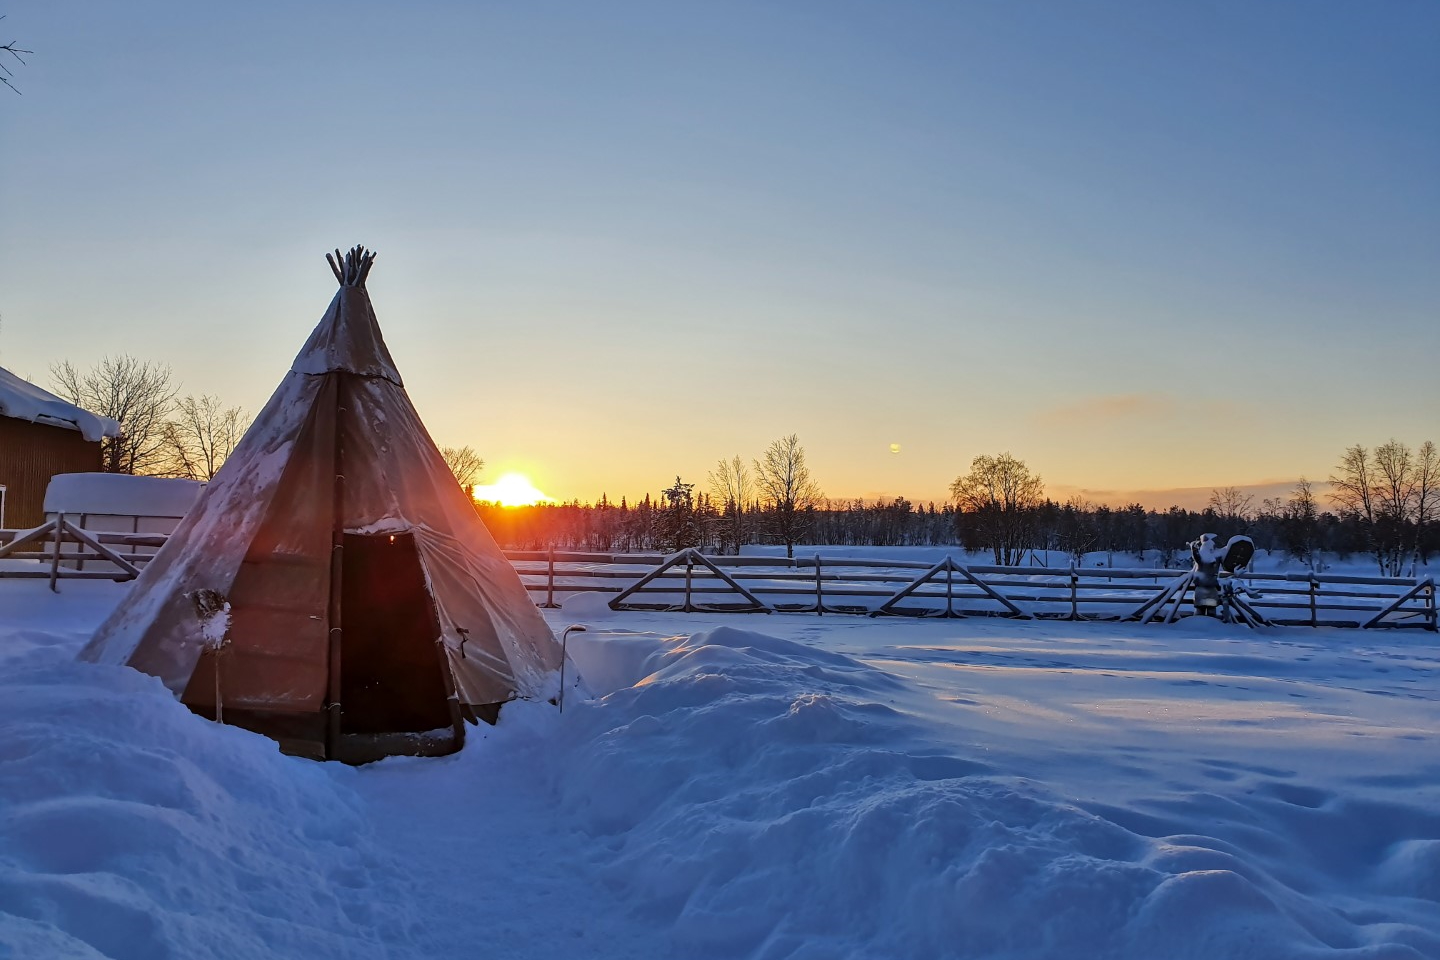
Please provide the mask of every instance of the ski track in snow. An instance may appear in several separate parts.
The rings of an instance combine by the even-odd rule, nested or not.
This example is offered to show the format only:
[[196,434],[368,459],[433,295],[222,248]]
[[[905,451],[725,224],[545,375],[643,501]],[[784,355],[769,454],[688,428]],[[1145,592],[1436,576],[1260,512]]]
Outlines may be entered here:
[[441,760],[398,758],[356,769],[280,756],[268,740],[193,717],[154,680],[127,669],[75,663],[72,656],[124,587],[68,583],[59,597],[33,582],[0,585],[0,958],[498,957],[1009,958],[1440,958],[1440,651],[1429,633],[1290,629],[1253,632],[1211,621],[1164,626],[617,613],[582,595],[550,615],[552,625],[587,624],[569,643],[595,699],[508,706],[498,727],[476,727],[464,752]]

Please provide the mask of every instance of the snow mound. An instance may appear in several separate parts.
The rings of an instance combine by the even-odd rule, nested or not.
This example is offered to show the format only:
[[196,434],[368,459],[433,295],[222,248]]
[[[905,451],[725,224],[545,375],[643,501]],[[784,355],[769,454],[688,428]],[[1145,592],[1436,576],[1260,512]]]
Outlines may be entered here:
[[[359,769],[282,757],[270,740],[190,714],[158,681],[125,668],[73,662],[73,655],[118,594],[114,584],[78,584],[65,594],[0,582],[0,729],[0,958],[413,958],[483,954],[553,960],[671,957],[800,960],[883,958],[1440,959],[1440,813],[1433,801],[1434,761],[1310,777],[1242,751],[1177,750],[1177,726],[1157,727],[1154,765],[1105,726],[1063,726],[1035,674],[1073,689],[1128,662],[1134,679],[1118,723],[1134,724],[1159,687],[1193,675],[1200,655],[1218,683],[1228,668],[1258,684],[1256,658],[1200,647],[1167,653],[1149,642],[1044,652],[1043,625],[987,627],[1000,633],[947,649],[948,624],[876,625],[859,633],[874,664],[809,644],[833,642],[835,627],[790,620],[799,642],[726,626],[678,637],[660,632],[678,620],[637,614],[570,636],[570,653],[603,698],[507,705],[497,727],[473,727],[463,753],[440,759],[394,758]],[[1335,673],[1323,648],[1309,642],[1272,662],[1272,682],[1295,694],[1299,667],[1373,687],[1380,672]],[[1375,661],[1417,705],[1435,657],[1409,648]],[[967,678],[929,689],[915,679],[931,656],[968,664]],[[1024,693],[999,697],[1005,657],[1024,665]],[[1068,759],[1095,770],[1103,789],[1081,795]],[[1426,746],[1427,729],[1390,723],[1395,744]],[[1251,716],[1254,692],[1202,702]],[[971,704],[936,720],[937,692]],[[1378,757],[1387,742],[1370,735],[1351,757]],[[1354,641],[1346,637],[1343,662],[1355,671]],[[1355,692],[1384,705],[1401,698]],[[903,679],[881,665],[909,664]]]
[[55,475],[47,485],[43,508],[46,513],[77,513],[174,519],[182,518],[194,504],[205,484],[194,480],[108,473],[71,473]]
[[[201,720],[182,707],[157,680],[128,670],[66,663],[12,670],[0,690],[0,795],[5,801],[0,827],[0,956],[57,957],[163,958],[277,956],[386,957],[404,936],[403,916],[371,896],[371,875],[385,873],[385,860],[370,847],[362,806],[343,783],[352,772],[281,756],[270,741]],[[37,644],[25,659],[43,661],[46,648]]]
[[[657,645],[644,680],[574,710],[574,739],[556,784],[562,807],[585,837],[582,856],[604,883],[635,903],[644,922],[671,928],[680,955],[699,957],[825,958],[898,957],[1419,957],[1440,946],[1420,929],[1408,931],[1416,946],[1367,946],[1396,930],[1374,931],[1275,879],[1262,862],[1209,837],[1154,837],[1053,796],[1043,786],[996,769],[983,755],[960,755],[903,709],[904,691],[894,677],[849,658],[757,633],[725,627]],[[1387,864],[1391,884],[1433,884],[1434,850],[1421,846],[1398,850]]]

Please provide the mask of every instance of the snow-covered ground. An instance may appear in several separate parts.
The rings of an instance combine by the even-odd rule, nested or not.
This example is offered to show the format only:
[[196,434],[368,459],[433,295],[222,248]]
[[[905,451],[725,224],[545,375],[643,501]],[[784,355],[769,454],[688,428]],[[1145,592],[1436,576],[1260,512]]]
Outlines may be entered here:
[[585,624],[569,644],[595,699],[572,695],[562,715],[547,704],[513,704],[453,758],[391,760],[358,769],[282,757],[270,741],[190,715],[155,680],[126,669],[75,663],[74,652],[128,586],[0,580],[0,958],[409,958],[432,957],[597,958],[1440,958],[1440,646],[1429,632],[1285,629],[1255,631],[1200,619],[1166,625],[609,612],[598,595],[571,596],[551,625]]

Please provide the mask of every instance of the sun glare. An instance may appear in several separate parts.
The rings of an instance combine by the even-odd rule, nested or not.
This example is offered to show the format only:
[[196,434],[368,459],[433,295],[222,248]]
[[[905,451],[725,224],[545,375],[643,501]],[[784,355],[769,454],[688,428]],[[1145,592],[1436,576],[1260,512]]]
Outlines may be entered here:
[[536,488],[522,473],[507,473],[499,478],[492,484],[481,484],[474,487],[473,496],[476,501],[497,503],[505,507],[526,506],[554,500]]

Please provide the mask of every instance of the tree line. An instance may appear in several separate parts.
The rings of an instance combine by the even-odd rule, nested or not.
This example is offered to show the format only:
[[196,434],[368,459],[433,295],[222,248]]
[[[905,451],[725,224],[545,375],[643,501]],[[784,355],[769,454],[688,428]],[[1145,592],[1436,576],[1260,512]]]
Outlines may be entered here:
[[615,504],[605,493],[594,503],[541,504],[528,507],[506,507],[480,501],[475,507],[501,546],[524,550],[555,549],[618,553],[661,551],[668,553],[692,547],[714,554],[736,554],[742,545],[764,541],[784,546],[791,557],[796,545],[824,534],[816,524],[827,501],[810,471],[799,438],[794,434],[772,441],[759,457],[748,462],[738,455],[720,460],[708,475],[708,490],[696,491],[696,484],[677,477],[654,498],[648,493],[632,505],[624,496]]
[[1440,550],[1437,485],[1440,465],[1433,442],[1412,450],[1394,439],[1372,450],[1357,446],[1344,451],[1326,495],[1302,477],[1287,496],[1259,501],[1235,487],[1214,489],[1203,510],[1096,504],[1075,496],[1062,503],[1045,496],[1043,480],[1009,453],[975,457],[968,472],[955,479],[948,502],[915,503],[902,497],[872,501],[825,499],[803,465],[803,449],[793,435],[771,445],[764,458],[746,464],[740,457],[719,461],[704,491],[678,477],[657,496],[615,503],[603,494],[596,503],[573,502],[512,508],[480,503],[476,507],[501,546],[521,550],[555,549],[611,553],[670,552],[689,546],[714,554],[737,553],[743,544],[783,545],[789,557],[804,543],[853,546],[950,546],[987,552],[998,566],[1041,562],[1040,554],[1060,552],[1079,562],[1112,566],[1182,566],[1189,562],[1189,544],[1203,532],[1215,533],[1222,541],[1237,534],[1251,537],[1259,548],[1320,569],[1323,556],[1372,558],[1383,575],[1413,574]]

